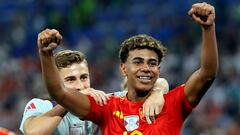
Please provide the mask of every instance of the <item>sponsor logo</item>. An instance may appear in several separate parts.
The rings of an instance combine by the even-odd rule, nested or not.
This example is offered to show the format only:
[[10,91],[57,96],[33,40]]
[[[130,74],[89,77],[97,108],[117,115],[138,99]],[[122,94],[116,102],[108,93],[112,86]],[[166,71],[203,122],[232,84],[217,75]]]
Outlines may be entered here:
[[119,111],[114,111],[113,114],[114,115],[121,119],[123,119],[123,113]]
[[34,109],[36,109],[36,107],[34,103],[30,103],[27,107],[26,111]]

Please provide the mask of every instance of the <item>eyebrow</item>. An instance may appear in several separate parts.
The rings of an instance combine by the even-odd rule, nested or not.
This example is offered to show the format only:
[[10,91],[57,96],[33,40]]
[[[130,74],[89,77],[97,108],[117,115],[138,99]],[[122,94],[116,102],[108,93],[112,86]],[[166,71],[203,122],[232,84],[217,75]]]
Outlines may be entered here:
[[81,74],[80,77],[85,76],[89,76],[89,74],[87,73],[83,73],[85,74]]
[[144,60],[144,58],[139,57],[135,57],[131,60]]
[[149,60],[149,61],[153,61],[158,62],[158,59],[154,59],[152,58],[150,59]]
[[[144,60],[144,58],[140,57],[135,57],[131,60]],[[158,59],[154,58],[151,58],[147,61],[154,61],[158,62]]]
[[65,80],[75,78],[75,76],[68,76],[63,79]]
[[[75,78],[75,76],[67,76],[63,79]],[[85,74],[81,74],[80,77],[85,76],[89,76],[89,74],[87,73],[83,73]]]

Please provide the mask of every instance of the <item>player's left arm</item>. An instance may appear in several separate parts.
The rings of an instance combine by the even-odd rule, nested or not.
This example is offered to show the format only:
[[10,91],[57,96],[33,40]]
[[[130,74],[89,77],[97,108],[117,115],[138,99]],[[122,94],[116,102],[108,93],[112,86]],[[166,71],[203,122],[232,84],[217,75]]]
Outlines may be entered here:
[[190,76],[185,85],[184,92],[188,100],[192,106],[194,106],[198,104],[205,93],[211,85],[213,82],[216,76],[218,69],[218,53],[216,37],[215,30],[215,12],[214,7],[204,2],[202,3],[193,4],[192,7],[188,13],[196,23],[197,23],[201,26],[202,30],[202,40],[201,55],[201,59],[200,68]]

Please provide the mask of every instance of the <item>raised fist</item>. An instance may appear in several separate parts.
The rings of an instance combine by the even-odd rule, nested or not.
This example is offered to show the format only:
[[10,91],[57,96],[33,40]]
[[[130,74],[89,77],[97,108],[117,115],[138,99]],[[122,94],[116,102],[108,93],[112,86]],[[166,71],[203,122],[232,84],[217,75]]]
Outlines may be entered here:
[[188,15],[192,17],[194,21],[201,25],[201,26],[206,27],[213,25],[215,20],[215,11],[214,7],[209,4],[208,4],[204,2],[203,3],[199,3],[193,4],[191,9],[189,10]]
[[44,52],[48,52],[53,50],[59,45],[62,40],[62,37],[58,31],[54,29],[46,29],[44,30],[38,34],[38,47],[40,51]]

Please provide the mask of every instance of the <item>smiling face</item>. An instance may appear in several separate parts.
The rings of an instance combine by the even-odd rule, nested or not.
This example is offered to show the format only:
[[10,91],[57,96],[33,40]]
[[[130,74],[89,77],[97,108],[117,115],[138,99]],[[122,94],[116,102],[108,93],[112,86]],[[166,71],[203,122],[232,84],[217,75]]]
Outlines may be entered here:
[[160,70],[158,56],[156,52],[152,50],[148,49],[135,49],[130,51],[129,50],[129,55],[125,63],[122,63],[120,69],[121,67],[121,71],[124,76],[127,76],[127,79],[128,91],[133,91],[146,92],[151,90],[152,89],[155,82],[159,76]]
[[75,63],[59,70],[60,75],[63,80],[65,87],[71,89],[77,89],[79,91],[83,89],[90,88],[90,81],[88,68],[86,64],[87,63],[81,62],[83,63]]

